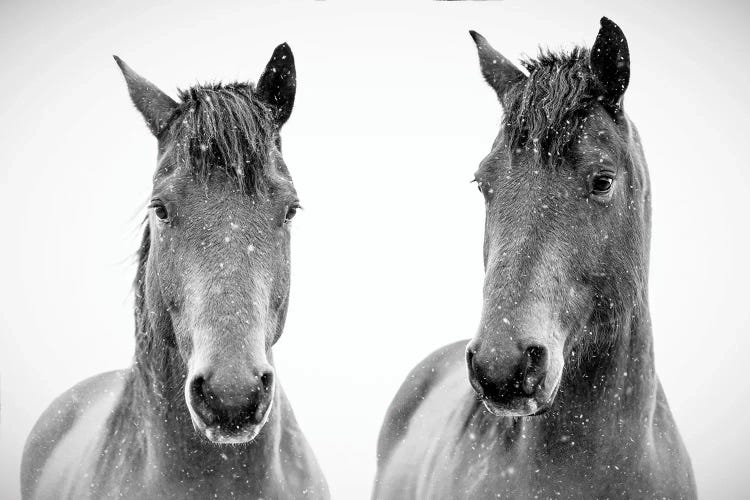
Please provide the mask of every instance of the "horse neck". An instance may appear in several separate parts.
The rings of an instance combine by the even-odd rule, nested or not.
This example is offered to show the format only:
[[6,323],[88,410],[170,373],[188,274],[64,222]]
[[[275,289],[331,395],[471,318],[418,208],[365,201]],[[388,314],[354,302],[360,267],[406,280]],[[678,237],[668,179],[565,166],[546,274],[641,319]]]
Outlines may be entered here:
[[602,436],[612,436],[612,431],[635,438],[648,438],[646,422],[650,423],[653,416],[657,389],[657,384],[654,366],[653,341],[647,300],[643,298],[639,304],[621,310],[617,321],[591,325],[599,334],[600,341],[591,346],[586,353],[579,353],[583,359],[577,365],[568,369],[561,382],[561,386],[553,407],[544,419],[548,431],[552,432],[553,436],[564,434],[578,435],[585,433],[590,435],[600,430]]

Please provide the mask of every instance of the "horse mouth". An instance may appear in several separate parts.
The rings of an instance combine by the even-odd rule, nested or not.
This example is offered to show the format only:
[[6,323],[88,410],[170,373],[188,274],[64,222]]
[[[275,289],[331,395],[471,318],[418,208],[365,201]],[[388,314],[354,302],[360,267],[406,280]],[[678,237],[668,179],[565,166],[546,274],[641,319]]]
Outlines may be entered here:
[[501,417],[527,417],[540,415],[546,412],[549,407],[549,403],[541,403],[533,398],[526,398],[518,401],[514,401],[513,404],[507,404],[499,405],[486,398],[481,398],[482,403],[487,411],[496,416]]
[[494,416],[503,417],[533,417],[542,415],[550,409],[559,389],[559,385],[554,388],[548,398],[541,395],[526,397],[521,397],[517,396],[506,399],[501,402],[497,401],[490,397],[485,396],[478,393],[479,398],[486,410]]
[[254,440],[263,428],[263,424],[256,425],[253,425],[246,428],[230,432],[222,429],[221,426],[211,427],[206,427],[202,432],[205,437],[214,444],[241,444],[248,443]]

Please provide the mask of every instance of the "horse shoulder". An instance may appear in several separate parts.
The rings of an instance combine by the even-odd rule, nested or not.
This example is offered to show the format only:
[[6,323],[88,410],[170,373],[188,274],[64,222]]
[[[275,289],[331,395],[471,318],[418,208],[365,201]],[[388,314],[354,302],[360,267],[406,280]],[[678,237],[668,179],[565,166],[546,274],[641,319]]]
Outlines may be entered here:
[[87,410],[98,403],[105,396],[111,397],[121,390],[128,373],[126,370],[103,373],[89,378],[77,384],[54,400],[37,421],[26,441],[22,458],[21,473],[21,488],[22,498],[31,498],[36,490],[44,471],[55,451],[74,428],[76,424]]
[[464,353],[468,340],[463,340],[445,346],[433,352],[422,361],[411,371],[402,384],[387,410],[378,440],[377,451],[378,464],[382,465],[388,458],[395,447],[405,436],[411,419],[430,391],[456,364],[464,361]]

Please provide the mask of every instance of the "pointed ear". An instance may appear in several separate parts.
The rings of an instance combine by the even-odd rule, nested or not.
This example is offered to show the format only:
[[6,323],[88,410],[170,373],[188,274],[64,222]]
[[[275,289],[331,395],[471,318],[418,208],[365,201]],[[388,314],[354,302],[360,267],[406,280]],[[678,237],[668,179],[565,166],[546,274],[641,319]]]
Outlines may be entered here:
[[628,85],[630,76],[630,60],[628,44],[624,34],[617,24],[605,17],[601,17],[601,27],[590,53],[590,66],[602,89],[601,102],[611,111],[616,113],[622,109],[622,99]]
[[123,61],[118,56],[113,56],[116,62],[120,68],[125,78],[130,96],[135,106],[140,112],[144,118],[149,128],[154,135],[158,136],[167,124],[172,114],[178,105],[175,101],[150,82],[136,73]]
[[296,91],[296,72],[293,54],[288,44],[284,42],[276,48],[256,86],[256,94],[260,100],[271,106],[275,114],[275,118],[279,129],[290,117],[294,103]]
[[525,79],[526,77],[517,67],[501,54],[494,49],[481,34],[474,31],[469,32],[477,47],[481,71],[486,81],[496,92],[501,101],[503,96],[511,84]]

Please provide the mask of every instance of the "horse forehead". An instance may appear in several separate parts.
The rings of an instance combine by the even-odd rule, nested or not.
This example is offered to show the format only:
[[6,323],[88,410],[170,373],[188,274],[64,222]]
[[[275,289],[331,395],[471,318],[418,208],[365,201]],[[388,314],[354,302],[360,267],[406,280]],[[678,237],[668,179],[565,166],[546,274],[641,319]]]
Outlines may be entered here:
[[573,141],[570,149],[575,153],[589,153],[593,152],[614,153],[617,147],[625,142],[622,133],[610,115],[606,111],[596,108],[587,115]]
[[611,127],[602,128],[591,126],[581,131],[581,135],[572,141],[565,156],[559,160],[550,159],[540,162],[534,160],[533,155],[525,151],[521,151],[511,154],[499,152],[486,159],[481,169],[491,169],[495,171],[499,190],[510,190],[517,194],[524,193],[531,195],[535,193],[562,194],[580,182],[580,176],[590,174],[591,167],[609,165],[614,165],[619,162],[621,152],[618,145],[620,141]]
[[262,193],[246,192],[232,185],[211,187],[195,181],[189,188],[182,192],[184,209],[185,214],[199,221],[207,221],[216,226],[238,227],[265,225],[270,222],[278,204],[275,199]]
[[517,152],[512,155],[506,153],[496,156],[490,160],[491,164],[483,167],[494,171],[495,184],[492,188],[501,199],[518,203],[524,200],[538,200],[543,194],[558,193],[560,189],[574,185],[577,181],[578,176],[574,163],[568,162],[560,166],[552,161],[536,162],[530,153],[524,152]]

